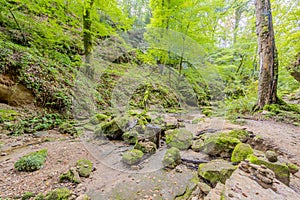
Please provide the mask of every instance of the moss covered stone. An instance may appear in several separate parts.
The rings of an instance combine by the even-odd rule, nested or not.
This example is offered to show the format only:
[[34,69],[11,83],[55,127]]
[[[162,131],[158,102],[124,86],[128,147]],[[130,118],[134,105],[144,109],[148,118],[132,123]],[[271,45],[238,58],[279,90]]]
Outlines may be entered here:
[[167,150],[165,154],[162,162],[164,167],[171,168],[175,168],[179,163],[180,165],[181,159],[181,157],[179,149],[174,147],[171,147],[171,148]]
[[248,144],[241,143],[237,144],[232,153],[231,160],[233,162],[238,162],[242,161],[246,159],[248,155],[253,154],[253,150],[249,144]]
[[108,119],[110,117],[104,114],[97,114],[95,115],[92,117],[91,117],[89,122],[94,125],[98,125],[100,123]]
[[239,139],[225,135],[220,134],[218,135],[214,135],[205,139],[203,147],[203,152],[209,155],[214,156],[220,155],[221,153],[228,152],[232,152],[232,151],[235,147],[237,144],[241,143]]
[[45,200],[68,200],[71,196],[71,191],[69,189],[65,188],[60,188],[56,189],[47,193],[44,199]]
[[82,160],[78,160],[76,166],[77,171],[79,175],[79,176],[84,177],[89,177],[89,176],[92,171],[93,167],[93,163],[89,160],[85,159],[80,159]]
[[29,172],[38,170],[42,168],[46,159],[47,155],[47,149],[41,149],[43,150],[38,150],[40,151],[33,152],[22,157],[14,164],[14,167],[19,171],[29,171]]
[[236,168],[236,167],[224,160],[218,159],[216,160],[214,160],[208,163],[204,163],[199,165],[198,170],[198,175],[207,180],[210,181],[211,184],[215,185],[219,182],[220,182],[224,184],[227,178],[228,179],[229,178]]
[[287,163],[287,165],[291,173],[294,174],[298,172],[299,171],[299,167],[295,164],[291,163]]
[[192,146],[191,147],[193,151],[198,152],[202,150],[204,144],[203,140],[199,139],[197,140],[193,140],[192,142]]
[[173,131],[168,131],[166,134],[166,142],[169,147],[175,147],[179,149],[180,150],[184,150],[189,148],[192,144],[193,134],[189,131],[186,129],[180,128],[182,129],[176,129]]
[[270,151],[266,151],[265,155],[268,160],[268,161],[273,162],[277,162],[278,160],[278,156],[276,152],[269,150]]
[[287,165],[282,163],[277,162],[273,163],[268,161],[265,157],[258,157],[254,155],[249,155],[247,159],[250,162],[254,164],[260,165],[264,165],[268,168],[272,170],[275,174],[276,178],[282,182],[287,185],[289,185],[290,179],[290,171]]
[[134,149],[136,149],[140,150],[144,153],[155,153],[157,149],[156,146],[156,144],[150,141],[148,142],[140,142],[136,143],[136,146],[135,144]]
[[79,178],[79,174],[75,168],[72,168],[65,173],[61,174],[59,178],[60,180],[60,182],[67,181],[69,181],[75,183],[80,183],[81,181],[80,176]]
[[125,152],[122,157],[122,161],[127,164],[130,165],[132,165],[136,164],[141,161],[142,158],[144,154],[141,150],[136,149],[132,149],[132,150]]
[[127,132],[122,135],[123,140],[127,143],[130,144],[136,144],[138,140],[138,135],[139,135],[137,131],[133,130],[132,130],[128,132]]
[[112,120],[107,122],[103,122],[96,127],[95,131],[95,135],[100,136],[104,136],[110,139],[120,139],[123,133],[123,131],[118,124],[116,119],[114,119]]

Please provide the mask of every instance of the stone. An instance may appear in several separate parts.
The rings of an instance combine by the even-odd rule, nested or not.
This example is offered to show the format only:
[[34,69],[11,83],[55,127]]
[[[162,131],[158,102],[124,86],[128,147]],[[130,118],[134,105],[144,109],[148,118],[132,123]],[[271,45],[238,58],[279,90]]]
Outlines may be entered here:
[[82,194],[80,195],[75,199],[78,200],[90,200],[89,196],[86,194]]
[[249,144],[248,144],[241,143],[237,144],[232,153],[231,157],[231,161],[234,162],[240,162],[246,159],[248,155],[253,154],[253,150]]
[[109,117],[109,116],[102,114],[97,114],[90,118],[89,124],[90,123],[93,125],[97,125],[102,122],[108,119]]
[[191,145],[192,150],[196,152],[200,152],[202,149],[204,145],[204,144],[203,140],[199,139],[197,140],[193,140],[192,143],[192,147]]
[[77,161],[77,166],[76,164],[77,171],[79,175],[79,176],[84,177],[89,177],[93,169],[93,164],[90,160],[82,159]]
[[299,167],[295,164],[291,163],[287,163],[287,165],[291,173],[294,174],[298,172],[299,171]]
[[112,120],[107,122],[103,122],[100,124],[96,126],[95,133],[96,136],[104,136],[110,139],[120,139],[123,133],[124,133],[122,129],[120,128],[119,124],[118,124],[116,119],[114,119]]
[[136,149],[140,150],[144,153],[155,153],[157,148],[156,149],[156,144],[150,141],[148,142],[141,142],[141,141],[137,143],[136,144],[134,147],[134,149]]
[[268,160],[268,161],[273,162],[277,162],[278,160],[278,156],[276,152],[269,150],[270,151],[266,151],[265,155]]
[[208,137],[204,140],[203,151],[205,153],[212,156],[218,156],[223,152],[232,152],[236,145],[240,143],[241,143],[239,139],[226,135],[220,134],[216,134],[218,135],[213,135],[209,137]]
[[125,142],[125,143],[130,144],[136,144],[138,140],[138,135],[139,135],[137,131],[133,130],[130,130],[132,131],[127,132],[122,135],[122,137]]
[[205,183],[204,182],[200,182],[199,181],[198,186],[203,193],[207,195],[210,191],[211,189],[211,187]]
[[178,165],[181,163],[181,158],[179,149],[175,148],[176,147],[171,147],[171,148],[167,150],[165,154],[162,162],[164,167],[173,169]]
[[290,171],[287,165],[282,163],[276,162],[270,162],[264,157],[258,157],[254,155],[249,155],[247,159],[249,162],[258,165],[263,165],[272,170],[275,174],[276,178],[282,182],[287,185],[289,185],[290,179]]
[[207,163],[203,163],[199,165],[198,170],[198,174],[203,178],[209,181],[212,185],[216,185],[218,182],[225,183],[226,179],[228,179],[236,168],[236,167],[227,161],[221,159],[217,159]]
[[189,131],[187,129],[179,128],[181,129],[176,129],[173,131],[167,131],[166,134],[166,142],[169,147],[175,147],[179,149],[180,150],[185,150],[189,148],[192,144],[193,134]]
[[62,182],[66,180],[71,182],[79,184],[80,182],[81,184],[81,178],[80,180],[79,174],[76,169],[77,168],[71,168],[71,169],[64,173],[60,175],[59,180],[60,178],[60,182]]
[[130,150],[126,152],[122,155],[122,161],[127,164],[129,165],[133,165],[139,163],[141,160],[144,154],[142,151],[135,149],[131,149],[133,150]]

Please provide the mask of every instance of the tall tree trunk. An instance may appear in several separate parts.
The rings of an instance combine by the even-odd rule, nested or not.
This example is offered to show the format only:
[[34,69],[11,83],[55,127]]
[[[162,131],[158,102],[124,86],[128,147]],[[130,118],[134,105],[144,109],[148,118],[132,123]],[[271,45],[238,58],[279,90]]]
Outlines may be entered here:
[[278,98],[277,97],[278,70],[278,57],[276,48],[275,43],[273,26],[271,9],[270,0],[255,0],[256,14],[256,27],[258,39],[258,43],[259,61],[260,70],[258,90],[258,96],[257,109],[262,109],[265,105],[270,104],[276,103]]
[[94,2],[94,0],[86,0],[83,13],[83,39],[84,45],[85,63],[85,71],[86,75],[90,78],[93,78],[93,75],[94,71],[91,65],[92,53],[92,33],[91,26],[92,28],[91,10],[93,6]]

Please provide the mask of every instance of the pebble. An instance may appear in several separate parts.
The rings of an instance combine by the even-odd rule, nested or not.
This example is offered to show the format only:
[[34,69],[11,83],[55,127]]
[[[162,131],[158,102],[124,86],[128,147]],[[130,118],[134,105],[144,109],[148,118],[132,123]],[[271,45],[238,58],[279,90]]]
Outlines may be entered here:
[[0,156],[7,156],[8,154],[4,152],[0,154],[2,155]]

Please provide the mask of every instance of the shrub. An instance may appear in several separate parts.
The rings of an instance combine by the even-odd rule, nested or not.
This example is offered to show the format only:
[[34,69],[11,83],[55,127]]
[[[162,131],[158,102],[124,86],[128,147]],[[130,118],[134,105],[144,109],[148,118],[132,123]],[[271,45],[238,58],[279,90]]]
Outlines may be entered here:
[[44,164],[45,160],[47,156],[47,149],[42,149],[42,150],[35,152],[33,152],[22,157],[14,164],[14,167],[19,171],[27,171],[29,172],[38,170],[42,168]]

